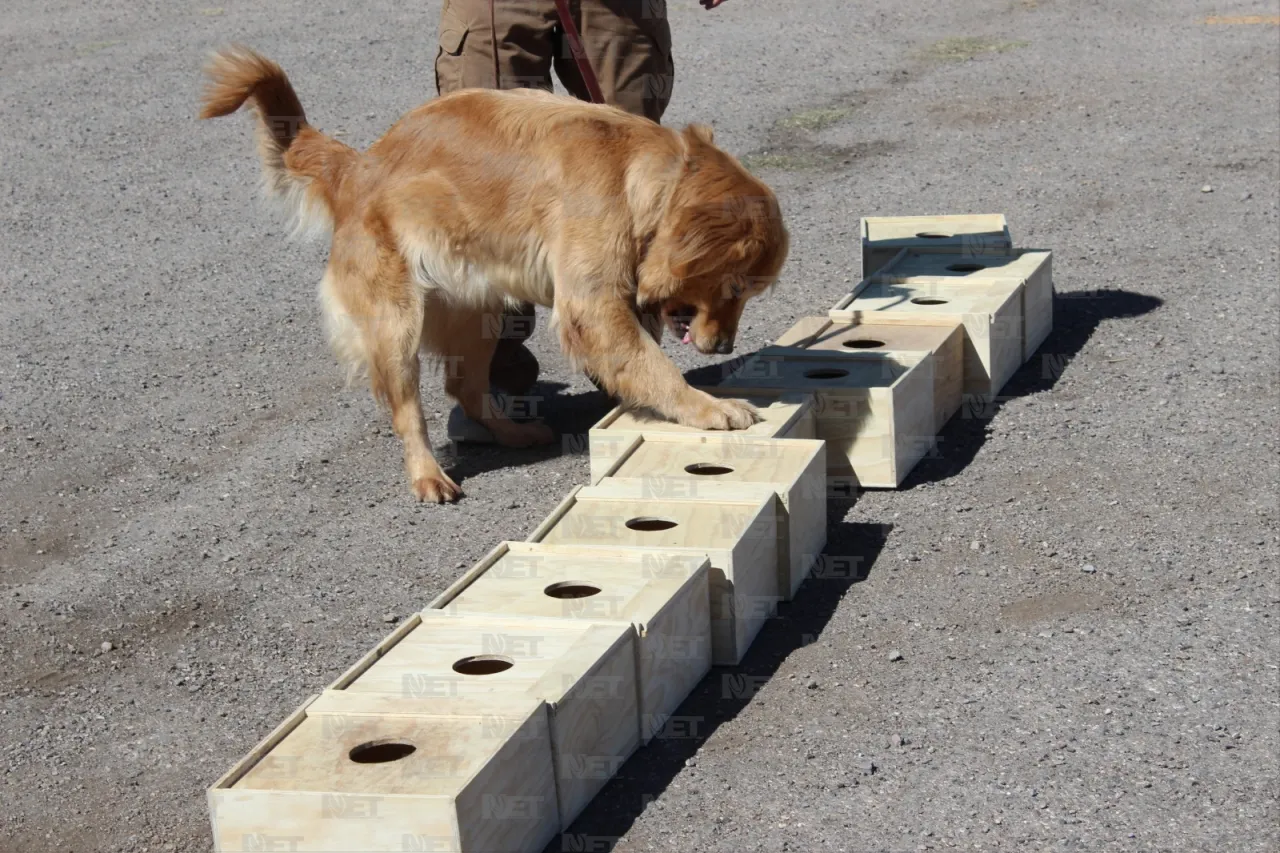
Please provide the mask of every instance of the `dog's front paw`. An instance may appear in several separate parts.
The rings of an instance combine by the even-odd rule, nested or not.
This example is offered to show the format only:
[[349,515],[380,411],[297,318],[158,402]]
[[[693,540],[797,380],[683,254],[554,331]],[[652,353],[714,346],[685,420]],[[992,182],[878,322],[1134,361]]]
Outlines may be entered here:
[[678,418],[681,424],[707,430],[737,430],[744,429],[758,422],[762,419],[754,407],[742,400],[716,398],[701,392],[697,392],[704,398],[688,415]]
[[460,487],[441,471],[437,474],[419,477],[413,480],[412,487],[414,493],[420,501],[434,503],[456,502],[462,495]]

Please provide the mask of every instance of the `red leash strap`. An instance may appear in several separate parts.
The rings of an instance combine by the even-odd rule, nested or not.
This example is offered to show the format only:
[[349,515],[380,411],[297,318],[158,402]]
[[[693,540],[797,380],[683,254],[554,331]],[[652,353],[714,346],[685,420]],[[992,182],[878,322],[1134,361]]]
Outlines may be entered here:
[[603,95],[581,42],[579,34],[571,16],[567,0],[555,0],[558,15],[575,62],[593,103],[601,104],[605,103]]

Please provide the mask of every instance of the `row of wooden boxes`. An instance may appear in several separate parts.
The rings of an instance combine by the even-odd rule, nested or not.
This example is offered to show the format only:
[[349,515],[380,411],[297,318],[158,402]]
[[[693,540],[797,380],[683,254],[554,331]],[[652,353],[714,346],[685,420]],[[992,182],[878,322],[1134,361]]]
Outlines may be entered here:
[[[863,220],[864,277],[822,317],[803,318],[773,344],[727,370],[718,386],[704,391],[749,399],[761,410],[765,420],[750,430],[755,435],[773,437],[815,437],[826,442],[831,493],[850,493],[857,488],[897,488],[919,461],[936,448],[937,435],[966,402],[985,403],[997,397],[1016,370],[1033,357],[1052,329],[1054,294],[1050,251],[1014,249],[1003,215],[904,217]],[[608,471],[620,441],[608,441],[609,430],[692,431],[637,414],[618,414],[596,426],[591,439],[593,477]]]
[[[590,431],[591,485],[576,488],[525,542],[503,542],[425,609],[409,619],[326,690],[306,703],[209,789],[216,850],[537,852],[566,829],[634,751],[661,734],[672,713],[714,665],[737,665],[777,606],[794,595],[825,548],[828,495],[849,493],[859,485],[896,485],[921,449],[911,443],[935,434],[971,387],[970,349],[979,364],[994,350],[980,343],[977,296],[967,291],[957,321],[901,322],[890,306],[863,309],[863,293],[888,282],[918,256],[900,248],[887,267],[862,282],[825,320],[802,322],[777,344],[737,367],[713,393],[748,398],[761,410],[762,422],[739,433],[702,432],[619,409]],[[1015,301],[1024,319],[1025,278],[999,304]],[[989,378],[982,393],[999,391]],[[874,321],[859,314],[882,310]]]
[[565,830],[636,749],[661,735],[668,718],[714,665],[737,664],[780,601],[790,599],[826,544],[825,446],[821,441],[743,436],[632,433],[608,478],[573,491],[525,542],[503,542],[424,610],[413,616],[327,689],[300,709],[210,789],[209,795],[216,849],[223,851],[286,849],[300,851],[541,851],[557,832]]

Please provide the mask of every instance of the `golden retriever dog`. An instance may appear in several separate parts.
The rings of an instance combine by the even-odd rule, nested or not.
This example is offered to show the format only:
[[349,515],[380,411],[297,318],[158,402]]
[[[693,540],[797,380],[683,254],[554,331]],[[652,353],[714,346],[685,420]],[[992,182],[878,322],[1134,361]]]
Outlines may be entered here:
[[257,113],[256,136],[268,193],[282,200],[300,228],[332,232],[332,246],[319,292],[335,353],[354,371],[368,374],[374,396],[389,409],[414,493],[423,501],[454,501],[462,494],[432,455],[419,395],[420,352],[444,361],[446,391],[470,417],[488,426],[500,444],[516,447],[550,443],[554,436],[545,424],[513,422],[489,394],[489,368],[503,311],[524,301],[550,308],[561,346],[571,362],[628,405],[647,407],[684,425],[713,430],[743,429],[759,419],[743,400],[718,399],[691,387],[659,347],[664,323],[703,353],[731,353],[744,303],[775,283],[789,248],[775,194],[714,143],[710,128],[694,124],[679,132],[613,108],[533,90],[466,90],[438,98],[408,113],[363,154],[309,126],[298,97],[279,65],[243,47],[213,55],[201,118],[229,115],[248,102]]

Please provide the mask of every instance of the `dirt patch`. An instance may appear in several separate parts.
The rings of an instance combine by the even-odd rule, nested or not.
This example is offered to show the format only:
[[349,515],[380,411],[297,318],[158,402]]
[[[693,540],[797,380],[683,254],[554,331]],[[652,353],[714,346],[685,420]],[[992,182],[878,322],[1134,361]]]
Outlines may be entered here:
[[851,115],[854,107],[848,106],[827,106],[802,111],[791,115],[779,121],[777,125],[782,128],[794,128],[813,132],[818,131],[837,123]]
[[954,36],[943,39],[928,46],[920,52],[921,57],[927,60],[942,62],[968,61],[982,55],[1003,53],[1027,46],[1030,42],[1022,41],[1009,41],[983,36]]
[[1000,613],[1002,620],[1017,624],[1029,625],[1102,609],[1107,601],[1100,596],[1071,593],[1049,593],[1021,600],[1002,607]]
[[869,92],[857,92],[837,98],[826,104],[807,108],[778,119],[768,133],[765,145],[743,157],[742,162],[748,169],[791,171],[820,170],[837,171],[859,159],[889,153],[897,144],[886,140],[876,140],[845,145],[836,145],[822,141],[817,134],[848,119],[869,100]]

